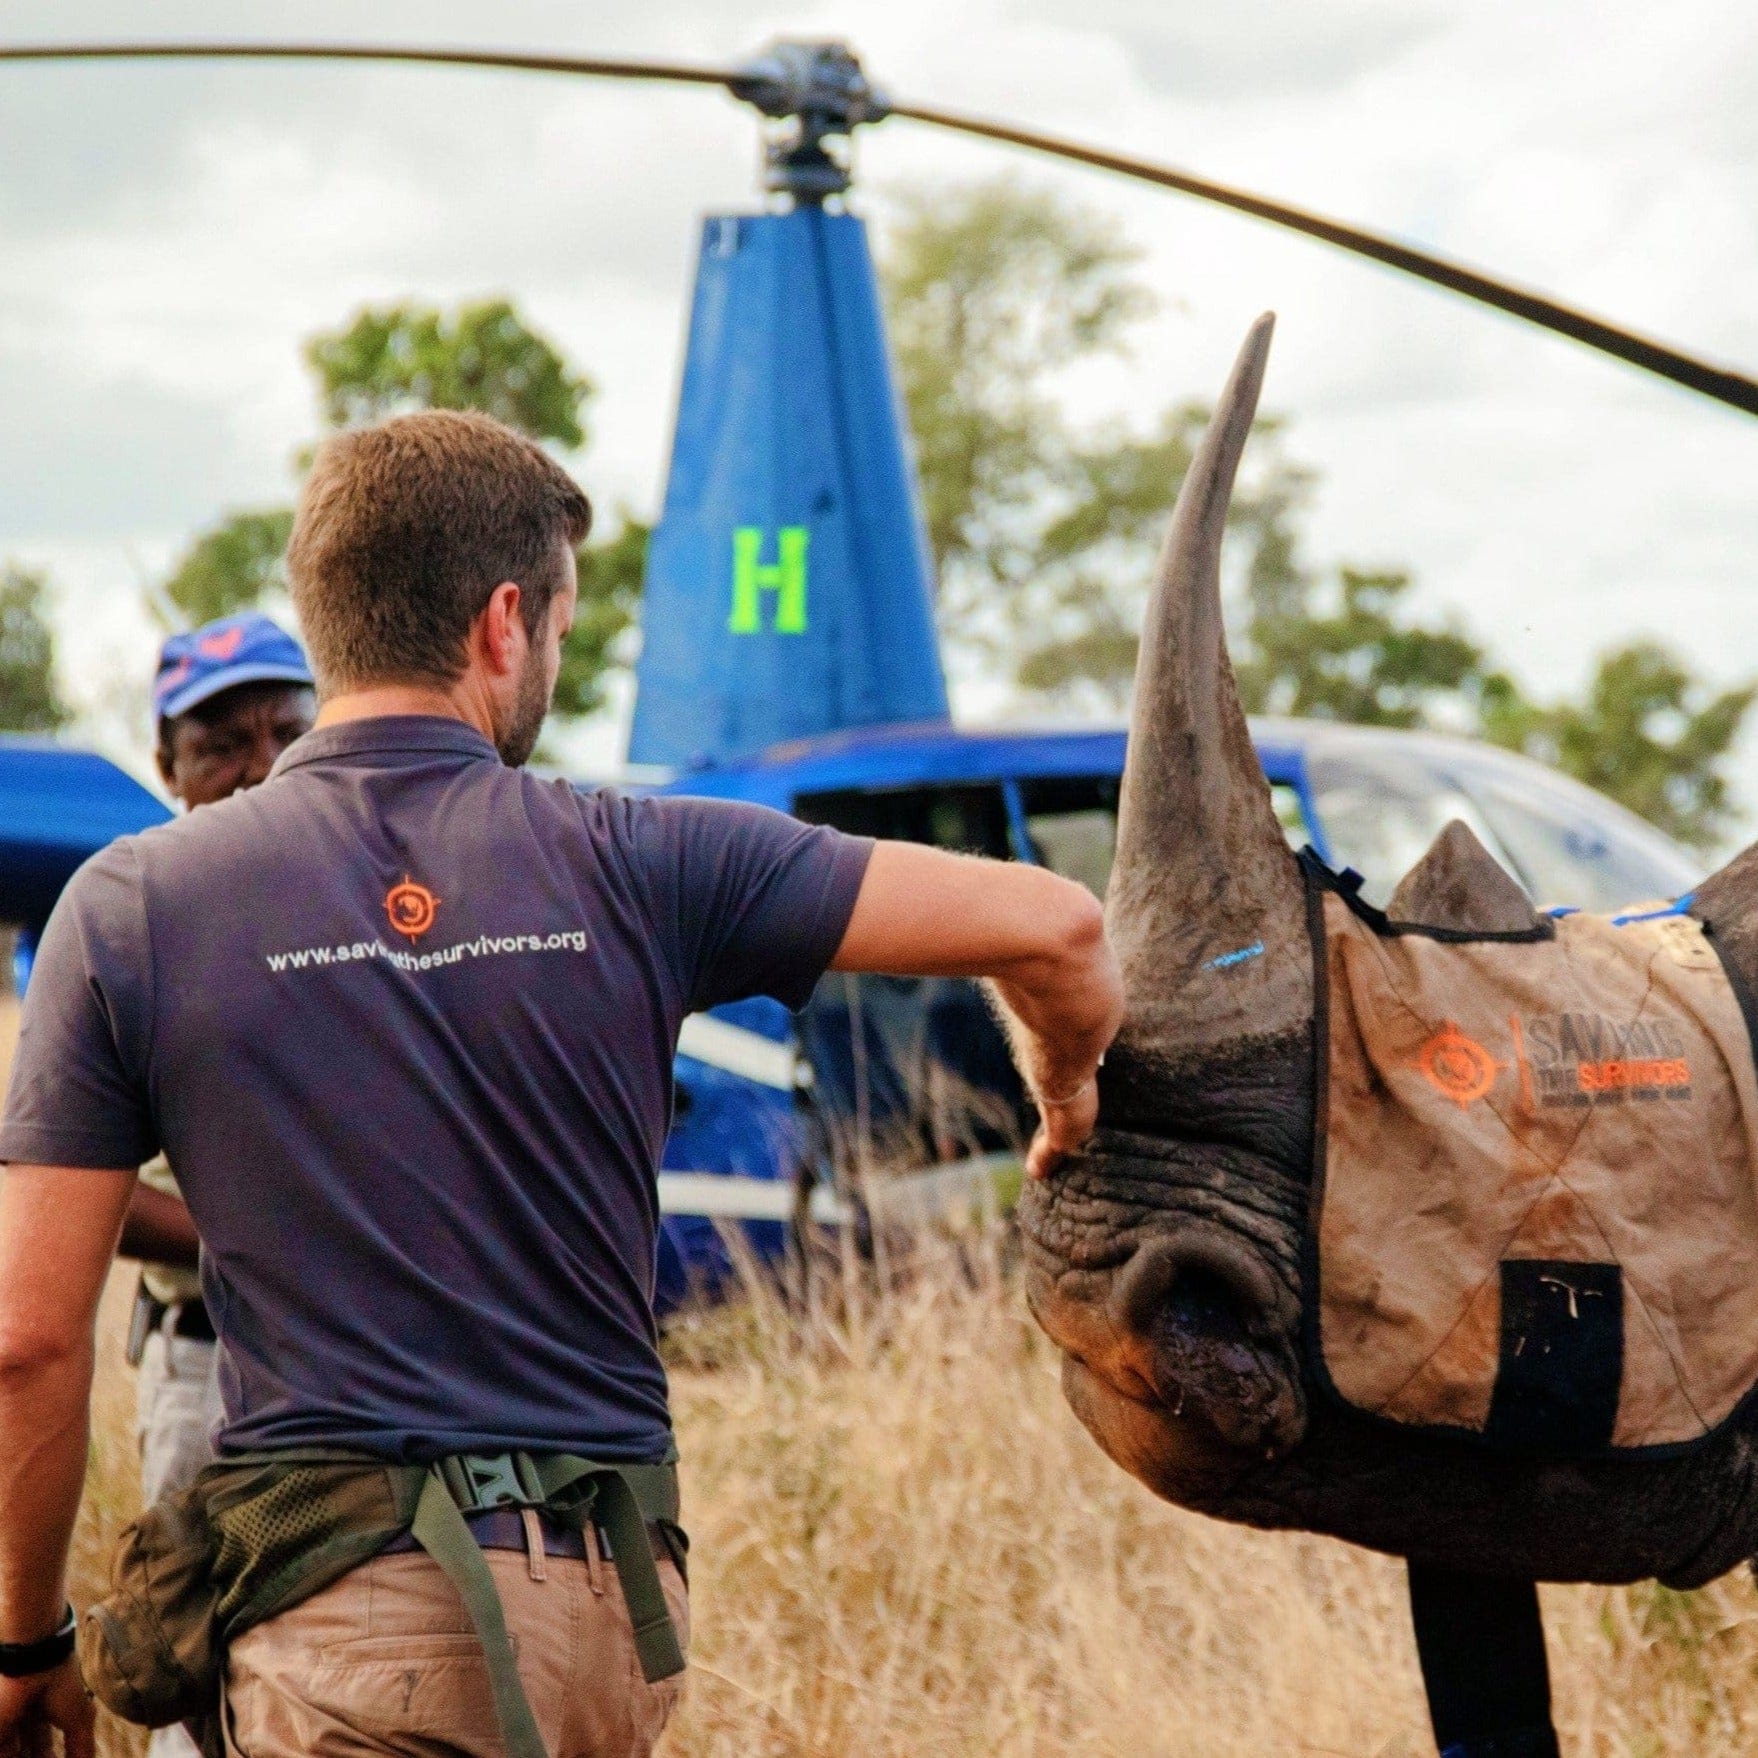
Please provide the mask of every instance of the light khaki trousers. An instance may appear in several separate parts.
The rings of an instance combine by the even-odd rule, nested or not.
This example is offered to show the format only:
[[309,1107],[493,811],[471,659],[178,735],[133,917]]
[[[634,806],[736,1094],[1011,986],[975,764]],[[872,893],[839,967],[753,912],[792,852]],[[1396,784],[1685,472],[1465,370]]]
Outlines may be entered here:
[[[247,1632],[230,1646],[227,1689],[227,1750],[241,1758],[342,1758],[393,1753],[410,1758],[501,1758],[504,1753],[484,1654],[456,1590],[425,1552],[381,1555],[296,1607]],[[523,1683],[550,1758],[647,1758],[680,1695],[682,1675],[650,1686],[643,1678],[616,1569],[607,1562],[493,1550],[485,1553],[500,1593]],[[670,1560],[659,1563],[661,1582],[682,1642],[688,1644],[688,1592]]]

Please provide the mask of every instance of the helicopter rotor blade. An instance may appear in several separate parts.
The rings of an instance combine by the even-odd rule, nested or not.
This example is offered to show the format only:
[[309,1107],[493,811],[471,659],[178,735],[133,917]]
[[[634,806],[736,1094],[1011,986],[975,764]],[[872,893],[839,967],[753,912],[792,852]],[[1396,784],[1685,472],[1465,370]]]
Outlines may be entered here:
[[639,59],[589,58],[507,51],[352,44],[219,42],[189,41],[136,43],[0,45],[0,62],[34,62],[149,59],[243,59],[352,61],[470,67],[729,87],[739,76],[735,70]]
[[1519,286],[1499,280],[1467,266],[1315,213],[1171,168],[1021,127],[893,100],[892,114],[955,132],[1017,146],[1164,187],[1258,218],[1377,262],[1600,351],[1748,414],[1758,414],[1758,381]]
[[[927,106],[890,102],[889,113],[957,133],[1023,148],[1167,188],[1290,229],[1566,337],[1747,414],[1758,414],[1758,381],[1479,270],[1333,219],[1173,168],[1026,128]],[[753,68],[727,69],[641,59],[591,58],[507,51],[344,44],[190,42],[0,45],[0,63],[142,59],[232,59],[349,61],[471,67],[722,87],[773,115],[785,114],[790,94],[782,87],[760,96],[752,84]],[[882,109],[846,121],[877,120]]]

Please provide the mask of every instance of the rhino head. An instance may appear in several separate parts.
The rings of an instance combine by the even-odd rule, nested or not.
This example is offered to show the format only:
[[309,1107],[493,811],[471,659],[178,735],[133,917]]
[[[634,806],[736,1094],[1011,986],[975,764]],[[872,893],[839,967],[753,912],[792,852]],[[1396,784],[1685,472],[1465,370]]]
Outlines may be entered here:
[[[1302,1274],[1315,1129],[1314,974],[1303,883],[1254,752],[1226,651],[1220,610],[1220,551],[1229,498],[1264,376],[1272,319],[1254,325],[1180,492],[1145,621],[1106,918],[1127,986],[1127,1019],[1102,1071],[1100,1126],[1085,1151],[1025,1193],[1021,1210],[1030,1308],[1063,1353],[1065,1397],[1110,1457],[1165,1498],[1250,1524],[1309,1528],[1445,1566],[1560,1579],[1708,1579],[1758,1549],[1758,1412],[1685,1459],[1581,1463],[1495,1457],[1446,1439],[1371,1424],[1319,1391],[1303,1341]],[[1432,924],[1490,930],[1526,927],[1534,918],[1526,896],[1462,825],[1452,824],[1398,889],[1391,913]],[[1715,904],[1723,939],[1758,977],[1758,856],[1748,852],[1698,893]]]

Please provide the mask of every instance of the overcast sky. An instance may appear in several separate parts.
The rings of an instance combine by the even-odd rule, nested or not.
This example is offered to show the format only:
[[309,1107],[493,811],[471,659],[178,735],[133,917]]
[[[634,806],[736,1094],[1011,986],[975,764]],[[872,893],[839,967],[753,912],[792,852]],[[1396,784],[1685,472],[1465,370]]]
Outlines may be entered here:
[[[0,549],[53,568],[71,684],[95,700],[150,663],[137,587],[223,510],[287,498],[290,456],[315,425],[297,343],[369,300],[509,293],[601,386],[581,474],[596,497],[652,514],[663,478],[698,215],[752,205],[758,145],[751,115],[716,93],[420,69],[160,65],[0,68]],[[1758,373],[1758,10],[1723,0],[1231,0],[889,0],[883,7],[559,0],[279,0],[0,0],[0,37],[13,41],[204,33],[460,43],[730,60],[780,34],[845,36],[894,92],[1109,143],[1386,230]],[[1165,304],[1129,364],[1080,385],[1090,414],[1144,418],[1178,396],[1213,395],[1250,316],[1273,307],[1281,317],[1266,402],[1291,419],[1293,452],[1323,476],[1311,537],[1317,556],[1409,565],[1429,605],[1453,610],[1541,692],[1577,687],[1597,650],[1638,633],[1663,636],[1718,682],[1758,674],[1758,423],[1439,294],[1197,204],[894,122],[861,135],[858,177],[881,215],[885,190],[1013,168],[1114,213],[1147,254]],[[1758,811],[1758,739],[1748,738],[1738,773],[1743,805]]]

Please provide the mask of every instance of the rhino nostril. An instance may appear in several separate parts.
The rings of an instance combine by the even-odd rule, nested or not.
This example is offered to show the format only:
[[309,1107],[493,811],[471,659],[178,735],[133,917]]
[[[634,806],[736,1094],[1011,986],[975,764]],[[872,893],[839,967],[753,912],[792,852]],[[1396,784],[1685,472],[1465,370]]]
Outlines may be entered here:
[[1169,1322],[1180,1330],[1222,1341],[1244,1341],[1248,1327],[1240,1306],[1240,1291],[1212,1269],[1192,1264],[1174,1279],[1162,1306],[1158,1321]]
[[1273,1324],[1276,1307],[1275,1285],[1267,1270],[1244,1250],[1225,1239],[1154,1240],[1140,1247],[1120,1274],[1114,1295],[1116,1316],[1124,1329],[1143,1339],[1163,1335],[1167,1329],[1221,1341],[1243,1341]]

